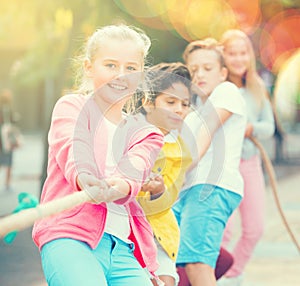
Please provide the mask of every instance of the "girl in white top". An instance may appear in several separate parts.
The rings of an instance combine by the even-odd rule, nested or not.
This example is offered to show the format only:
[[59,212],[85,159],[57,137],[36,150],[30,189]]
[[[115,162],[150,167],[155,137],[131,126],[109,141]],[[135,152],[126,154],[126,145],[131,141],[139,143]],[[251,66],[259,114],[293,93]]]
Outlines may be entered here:
[[177,264],[185,267],[187,275],[192,285],[211,286],[216,285],[214,270],[219,253],[223,233],[227,220],[233,211],[239,204],[242,197],[243,182],[238,170],[246,121],[246,114],[244,101],[237,88],[234,84],[225,81],[227,74],[222,55],[217,42],[213,39],[206,39],[202,41],[196,41],[189,44],[184,53],[184,58],[188,67],[192,74],[193,81],[197,89],[197,104],[194,111],[186,117],[185,125],[182,131],[182,136],[190,147],[194,156],[194,161],[190,170],[187,175],[186,182],[178,201],[173,209],[180,225],[181,236]]

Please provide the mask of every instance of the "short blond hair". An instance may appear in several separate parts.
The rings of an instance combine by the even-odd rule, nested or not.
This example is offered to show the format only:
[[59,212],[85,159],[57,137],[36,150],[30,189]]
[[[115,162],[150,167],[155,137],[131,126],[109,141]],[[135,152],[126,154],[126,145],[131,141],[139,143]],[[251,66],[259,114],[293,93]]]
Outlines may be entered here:
[[192,42],[188,44],[183,53],[183,59],[185,62],[186,64],[188,61],[189,55],[195,51],[200,49],[205,50],[209,50],[214,51],[217,55],[218,56],[221,67],[224,67],[225,65],[222,51],[222,47],[216,39],[212,38],[209,37],[201,40],[197,40]]

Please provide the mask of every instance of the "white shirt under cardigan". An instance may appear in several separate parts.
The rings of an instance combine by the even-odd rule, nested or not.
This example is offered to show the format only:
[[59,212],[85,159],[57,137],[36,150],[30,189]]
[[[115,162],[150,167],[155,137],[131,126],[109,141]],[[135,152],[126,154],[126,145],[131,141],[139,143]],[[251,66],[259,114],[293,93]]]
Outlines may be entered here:
[[238,88],[233,84],[229,82],[223,82],[215,88],[203,106],[192,112],[186,117],[182,132],[182,136],[188,145],[195,159],[199,153],[195,142],[200,126],[205,123],[202,114],[206,111],[212,108],[218,108],[230,111],[232,114],[229,118],[215,133],[210,146],[206,153],[198,163],[196,167],[187,174],[183,190],[198,184],[208,184],[218,186],[243,196],[243,180],[239,170],[239,166],[246,124],[246,109],[245,102]]
[[[129,243],[130,241],[128,238],[130,234],[130,226],[128,214],[126,208],[122,205],[112,202],[106,203],[107,209],[107,215],[105,227],[104,232],[108,233],[115,236],[124,241]],[[114,143],[113,145],[114,140],[114,136],[117,130],[118,126],[114,124],[108,120],[104,118],[103,120],[107,127],[107,149],[106,162],[105,177],[109,177],[114,175],[114,171],[117,165],[117,163],[114,158]]]

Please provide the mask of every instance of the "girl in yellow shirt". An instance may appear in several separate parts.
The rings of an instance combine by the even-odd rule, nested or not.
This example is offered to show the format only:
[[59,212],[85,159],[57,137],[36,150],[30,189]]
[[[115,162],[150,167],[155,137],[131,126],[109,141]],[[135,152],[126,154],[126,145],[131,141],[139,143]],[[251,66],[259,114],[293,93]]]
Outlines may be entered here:
[[187,147],[180,136],[178,131],[181,127],[183,120],[189,111],[191,92],[190,93],[191,83],[190,74],[186,66],[181,63],[162,63],[149,69],[146,78],[150,84],[149,100],[143,104],[142,111],[148,121],[158,127],[165,134],[164,144],[160,153],[155,163],[152,176],[147,184],[144,185],[138,198],[139,202],[143,208],[152,227],[158,250],[157,256],[160,267],[156,273],[166,286],[173,286],[178,284],[178,275],[176,271],[176,260],[179,243],[179,229],[178,224],[171,208],[176,200],[184,181],[185,173],[192,161],[191,155]]

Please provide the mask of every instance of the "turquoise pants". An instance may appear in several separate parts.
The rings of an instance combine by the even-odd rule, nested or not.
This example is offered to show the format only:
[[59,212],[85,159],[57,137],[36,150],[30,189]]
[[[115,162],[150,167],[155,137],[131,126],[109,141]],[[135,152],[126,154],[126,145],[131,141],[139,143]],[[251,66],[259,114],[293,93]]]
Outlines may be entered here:
[[92,249],[85,243],[77,240],[65,238],[52,241],[43,246],[41,252],[42,266],[46,280],[49,286],[124,286],[141,285],[152,286],[152,283],[147,273],[140,265],[133,254],[134,244],[129,244],[109,234],[105,233],[96,249]]

